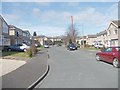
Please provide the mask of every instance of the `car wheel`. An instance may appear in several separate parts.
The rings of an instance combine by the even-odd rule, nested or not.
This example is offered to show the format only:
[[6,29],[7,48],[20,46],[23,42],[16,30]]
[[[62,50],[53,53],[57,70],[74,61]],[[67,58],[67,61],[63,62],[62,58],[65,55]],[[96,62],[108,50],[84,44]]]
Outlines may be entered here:
[[24,49],[24,53],[25,52],[28,50]]
[[120,63],[117,58],[114,58],[113,61],[113,66],[117,68],[120,66]]
[[99,61],[100,61],[100,59],[99,55],[96,55],[96,60]]
[[8,51],[12,51],[9,47]]

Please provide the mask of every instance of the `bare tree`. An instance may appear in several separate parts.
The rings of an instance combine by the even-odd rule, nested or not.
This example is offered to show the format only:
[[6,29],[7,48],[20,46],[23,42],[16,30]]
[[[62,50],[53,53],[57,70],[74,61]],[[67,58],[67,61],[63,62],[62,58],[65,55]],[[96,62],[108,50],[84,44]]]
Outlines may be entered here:
[[65,44],[68,43],[76,43],[76,39],[78,35],[78,32],[76,27],[74,23],[73,22],[73,16],[71,16],[71,25],[69,25],[67,30],[66,33],[65,37],[66,36],[64,39]]
[[67,42],[71,42],[75,43],[76,41],[77,35],[78,37],[78,32],[75,26],[75,24],[73,27],[69,26],[66,34],[67,34],[66,37]]

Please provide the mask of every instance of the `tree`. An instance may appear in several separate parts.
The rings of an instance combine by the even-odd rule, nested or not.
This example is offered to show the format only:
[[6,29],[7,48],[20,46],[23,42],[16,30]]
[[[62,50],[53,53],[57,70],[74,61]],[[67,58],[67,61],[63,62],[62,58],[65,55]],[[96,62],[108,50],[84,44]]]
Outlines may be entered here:
[[35,32],[34,31],[33,36],[37,36],[37,33]]
[[71,24],[68,28],[67,35],[66,34],[66,39],[64,40],[68,40],[64,42],[75,43],[76,43],[76,39],[78,34],[78,32],[73,22],[73,16],[71,16]]
[[75,26],[75,24],[73,27],[69,26],[67,32],[66,38],[67,42],[73,43],[74,42],[75,44],[76,40],[77,36],[78,36],[78,32]]

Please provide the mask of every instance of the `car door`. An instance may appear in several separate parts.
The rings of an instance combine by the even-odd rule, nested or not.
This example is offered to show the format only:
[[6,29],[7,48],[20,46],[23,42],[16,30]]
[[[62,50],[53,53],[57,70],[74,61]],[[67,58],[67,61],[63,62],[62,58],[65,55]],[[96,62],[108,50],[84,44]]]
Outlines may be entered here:
[[112,50],[112,48],[110,47],[108,48],[104,51],[104,53],[103,57],[105,61],[110,62],[111,62],[111,59],[113,55]]
[[16,51],[21,51],[20,46],[22,46],[22,44],[18,44],[16,47]]
[[101,60],[105,60],[106,52],[107,49],[105,49],[101,51],[99,55],[101,59]]

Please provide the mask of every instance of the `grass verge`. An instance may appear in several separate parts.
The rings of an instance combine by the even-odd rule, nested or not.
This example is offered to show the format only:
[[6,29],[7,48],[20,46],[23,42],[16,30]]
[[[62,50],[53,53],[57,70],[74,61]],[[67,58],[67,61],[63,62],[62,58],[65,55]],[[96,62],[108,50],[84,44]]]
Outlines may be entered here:
[[13,57],[17,57],[21,58],[19,57],[27,59],[30,58],[28,54],[25,52],[19,52],[13,51],[7,52],[9,51],[3,51],[2,53],[2,57],[10,56]]

